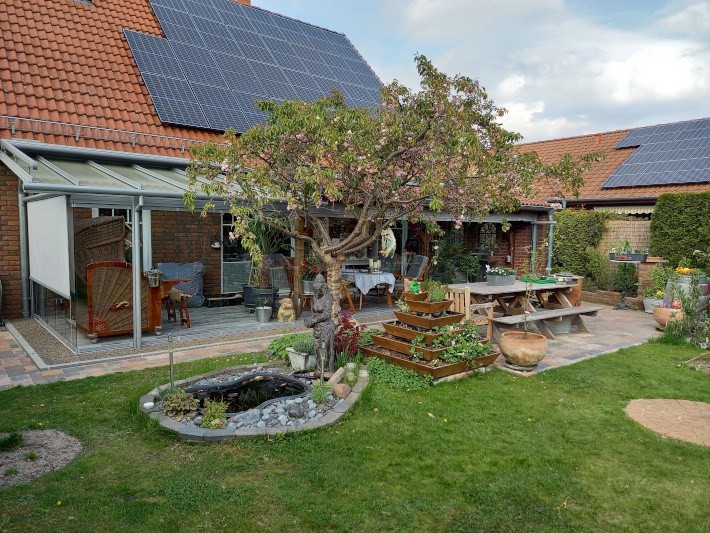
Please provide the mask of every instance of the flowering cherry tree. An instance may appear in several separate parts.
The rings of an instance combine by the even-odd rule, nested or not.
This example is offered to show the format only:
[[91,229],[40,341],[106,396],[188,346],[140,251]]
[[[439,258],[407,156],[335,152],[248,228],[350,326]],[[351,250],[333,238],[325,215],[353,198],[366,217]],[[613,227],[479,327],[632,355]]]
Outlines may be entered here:
[[[333,316],[338,315],[342,261],[373,243],[384,229],[401,217],[426,223],[435,231],[434,213],[448,213],[457,224],[487,216],[490,211],[512,212],[520,208],[520,198],[533,197],[542,180],[548,192],[576,193],[596,154],[589,154],[577,160],[564,155],[556,165],[544,165],[535,153],[520,153],[514,146],[522,137],[503,128],[498,121],[507,111],[494,105],[478,82],[461,75],[451,77],[437,70],[425,56],[417,56],[416,61],[423,89],[414,92],[395,81],[381,89],[381,104],[373,109],[348,108],[342,96],[335,92],[312,103],[302,101],[258,102],[258,108],[269,114],[266,125],[257,125],[239,137],[232,129],[225,133],[225,146],[211,143],[191,148],[190,189],[184,200],[193,207],[198,177],[208,180],[200,185],[203,193],[226,199],[235,218],[232,236],[241,238],[243,244],[258,260],[260,252],[247,226],[250,216],[294,239],[309,243],[326,266],[328,285],[334,296]],[[319,215],[338,204],[357,221],[350,234],[334,243]],[[294,224],[273,222],[275,212],[285,218],[302,217],[313,230],[312,235],[296,231]]]

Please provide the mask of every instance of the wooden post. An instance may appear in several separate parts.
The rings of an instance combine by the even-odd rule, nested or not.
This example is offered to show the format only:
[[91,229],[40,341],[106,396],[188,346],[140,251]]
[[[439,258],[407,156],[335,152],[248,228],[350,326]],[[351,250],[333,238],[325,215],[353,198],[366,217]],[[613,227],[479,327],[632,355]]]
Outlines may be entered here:
[[[301,291],[302,293],[300,274],[301,276],[301,266],[304,260],[304,242],[299,239],[295,239],[295,244],[294,273],[294,293],[293,297],[295,307],[296,317],[300,318],[302,306],[301,301]],[[304,229],[304,219],[298,216],[295,220],[295,231],[299,234],[303,233]]]

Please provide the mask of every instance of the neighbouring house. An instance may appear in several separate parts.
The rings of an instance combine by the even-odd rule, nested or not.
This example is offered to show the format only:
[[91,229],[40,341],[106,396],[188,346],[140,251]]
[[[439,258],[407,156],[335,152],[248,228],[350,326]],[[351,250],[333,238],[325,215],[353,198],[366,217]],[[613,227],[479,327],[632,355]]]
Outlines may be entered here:
[[[562,199],[565,206],[608,211],[630,215],[650,215],[659,195],[666,193],[701,192],[710,190],[710,118],[565,138],[521,144],[519,148],[523,151],[534,151],[543,161],[550,163],[559,160],[559,156],[566,153],[576,156],[597,151],[604,153],[605,159],[596,163],[591,171],[584,175],[585,184],[580,191],[579,198],[569,197]],[[539,197],[554,201],[560,199],[547,197],[543,190]]]
[[[0,270],[3,316],[11,318],[35,316],[73,352],[157,343],[167,312],[178,313],[181,302],[163,309],[164,287],[153,287],[142,273],[156,265],[201,263],[201,290],[206,297],[237,292],[246,279],[239,247],[226,239],[233,219],[226,206],[218,202],[216,211],[203,218],[188,211],[183,203],[189,147],[195,143],[220,142],[222,132],[231,126],[241,133],[266,118],[253,106],[256,99],[315,99],[337,87],[350,105],[366,107],[377,102],[381,82],[345,35],[258,8],[246,0],[5,0],[0,7],[0,79],[3,93],[0,102]],[[479,223],[466,223],[464,241],[496,263],[519,267],[530,242],[543,243],[548,238],[551,204],[525,200],[522,211],[505,216],[513,226],[506,234],[501,231],[502,214],[494,214]],[[217,313],[193,335],[205,337],[234,332],[231,324]],[[322,214],[335,238],[346,220],[337,209]],[[408,231],[406,220],[399,227],[398,253],[404,251],[417,228]],[[410,245],[423,251],[429,243],[425,234]],[[209,199],[199,194],[198,209]]]

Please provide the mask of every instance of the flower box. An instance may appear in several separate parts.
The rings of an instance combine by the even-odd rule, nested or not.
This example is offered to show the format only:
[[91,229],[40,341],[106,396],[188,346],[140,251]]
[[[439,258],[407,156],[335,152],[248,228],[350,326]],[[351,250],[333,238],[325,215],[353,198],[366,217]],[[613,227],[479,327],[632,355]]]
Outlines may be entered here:
[[412,311],[430,314],[439,313],[448,309],[454,303],[453,300],[444,300],[440,302],[428,302],[410,300],[406,302]]
[[495,286],[502,286],[513,285],[516,279],[516,275],[514,274],[504,276],[496,275],[491,275],[490,272],[487,276],[488,285]]
[[[432,345],[435,339],[441,336],[442,334],[428,331],[424,332],[408,328],[395,322],[391,322],[387,323],[382,323],[382,325],[388,334],[392,336],[398,337],[409,340],[413,340],[420,335],[424,335],[424,343],[428,345]],[[458,334],[463,330],[459,327],[452,331]]]

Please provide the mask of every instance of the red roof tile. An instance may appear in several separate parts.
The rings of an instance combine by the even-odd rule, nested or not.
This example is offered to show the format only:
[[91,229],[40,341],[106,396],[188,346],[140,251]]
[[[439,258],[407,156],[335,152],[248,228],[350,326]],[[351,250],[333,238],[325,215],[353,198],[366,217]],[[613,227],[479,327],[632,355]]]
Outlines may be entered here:
[[[95,5],[84,4],[75,0],[3,0],[0,10],[0,25],[2,44],[0,48],[0,77],[2,93],[0,100],[0,115],[101,127],[133,132],[197,140],[220,140],[219,133],[162,124],[155,114],[146,89],[140,82],[140,75],[123,35],[123,28],[159,36],[163,36],[157,19],[151,12],[148,0],[102,0]],[[46,135],[16,131],[16,137],[31,138],[50,143],[100,147],[124,151],[135,151],[174,156],[185,156],[180,150],[116,143],[99,140],[89,143],[84,139],[75,140],[73,136]],[[0,130],[0,138],[10,138],[10,130]]]
[[[616,144],[623,139],[630,130],[628,129],[603,133],[521,144],[518,149],[525,152],[536,152],[543,162],[550,164],[559,161],[560,154],[568,154],[578,157],[591,152],[602,151],[607,157],[602,161],[596,162],[591,170],[584,175],[584,184],[580,191],[579,199],[599,199],[603,201],[626,198],[655,197],[665,193],[710,191],[710,183],[696,184],[614,188],[610,189],[602,189],[600,185],[625,161],[633,154],[636,148],[615,149]],[[537,197],[546,198],[544,190]],[[567,200],[574,200],[574,197],[568,196]]]

